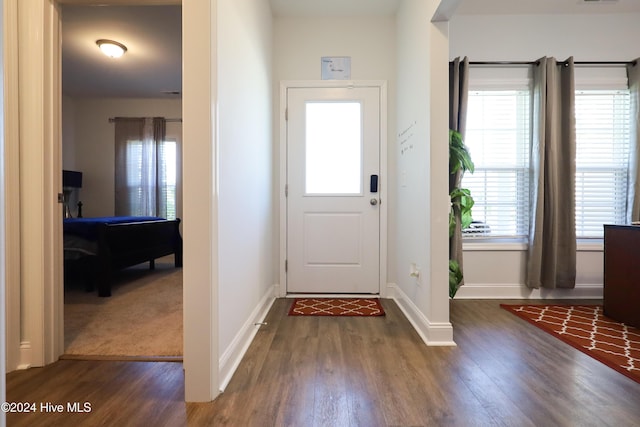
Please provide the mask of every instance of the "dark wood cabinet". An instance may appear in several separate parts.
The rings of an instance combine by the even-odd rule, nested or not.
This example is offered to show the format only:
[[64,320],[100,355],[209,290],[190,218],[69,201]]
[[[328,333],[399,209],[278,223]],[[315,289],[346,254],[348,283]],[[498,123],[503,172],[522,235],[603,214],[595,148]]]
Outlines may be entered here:
[[640,327],[640,226],[630,225],[604,225],[604,314],[608,317],[631,326]]

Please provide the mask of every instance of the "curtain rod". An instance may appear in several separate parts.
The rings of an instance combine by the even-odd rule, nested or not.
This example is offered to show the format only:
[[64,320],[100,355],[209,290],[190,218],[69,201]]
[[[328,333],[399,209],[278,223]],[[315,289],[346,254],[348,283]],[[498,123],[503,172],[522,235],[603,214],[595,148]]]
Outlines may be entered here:
[[[168,118],[164,120],[167,122],[182,122],[182,118]],[[109,123],[111,123],[115,122],[116,118],[110,118],[108,119]]]
[[[470,61],[468,65],[531,65],[538,64],[538,61]],[[637,59],[632,61],[574,61],[574,65],[633,65],[633,66],[637,65]],[[566,61],[557,61],[561,63]]]

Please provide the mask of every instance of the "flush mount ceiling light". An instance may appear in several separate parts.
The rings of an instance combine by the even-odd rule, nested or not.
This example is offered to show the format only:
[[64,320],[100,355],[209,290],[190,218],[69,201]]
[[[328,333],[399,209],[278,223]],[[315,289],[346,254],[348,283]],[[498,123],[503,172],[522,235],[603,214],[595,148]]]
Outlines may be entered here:
[[126,46],[118,42],[111,40],[101,39],[96,41],[96,43],[100,48],[103,53],[109,57],[116,58],[122,56],[127,50]]

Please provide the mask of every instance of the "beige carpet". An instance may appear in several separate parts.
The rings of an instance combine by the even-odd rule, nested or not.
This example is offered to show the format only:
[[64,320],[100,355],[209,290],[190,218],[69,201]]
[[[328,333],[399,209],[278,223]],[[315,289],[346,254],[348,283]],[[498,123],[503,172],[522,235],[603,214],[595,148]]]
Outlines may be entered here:
[[102,356],[130,356],[134,357],[161,356],[181,356],[183,339],[182,296],[182,269],[174,269],[172,256],[156,260],[156,270],[149,270],[148,264],[132,267],[116,274],[112,288],[112,296],[107,298],[98,297],[97,292],[87,293],[80,284],[67,283],[65,287],[65,355]]

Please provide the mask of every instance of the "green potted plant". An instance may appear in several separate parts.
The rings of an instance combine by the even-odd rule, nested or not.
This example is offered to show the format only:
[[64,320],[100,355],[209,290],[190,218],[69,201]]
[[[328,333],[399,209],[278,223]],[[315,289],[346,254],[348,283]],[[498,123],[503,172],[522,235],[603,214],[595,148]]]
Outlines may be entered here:
[[[469,190],[461,187],[461,183],[463,174],[468,171],[473,173],[474,169],[474,165],[471,159],[470,154],[462,139],[462,135],[458,132],[454,130],[449,130],[449,146],[450,196],[451,206],[449,216],[449,235],[451,240],[456,228],[456,224],[460,224],[462,229],[468,228],[472,222],[471,210],[473,206],[474,202]],[[449,259],[449,295],[452,299],[461,285],[463,278],[463,274],[459,264],[456,260]]]

